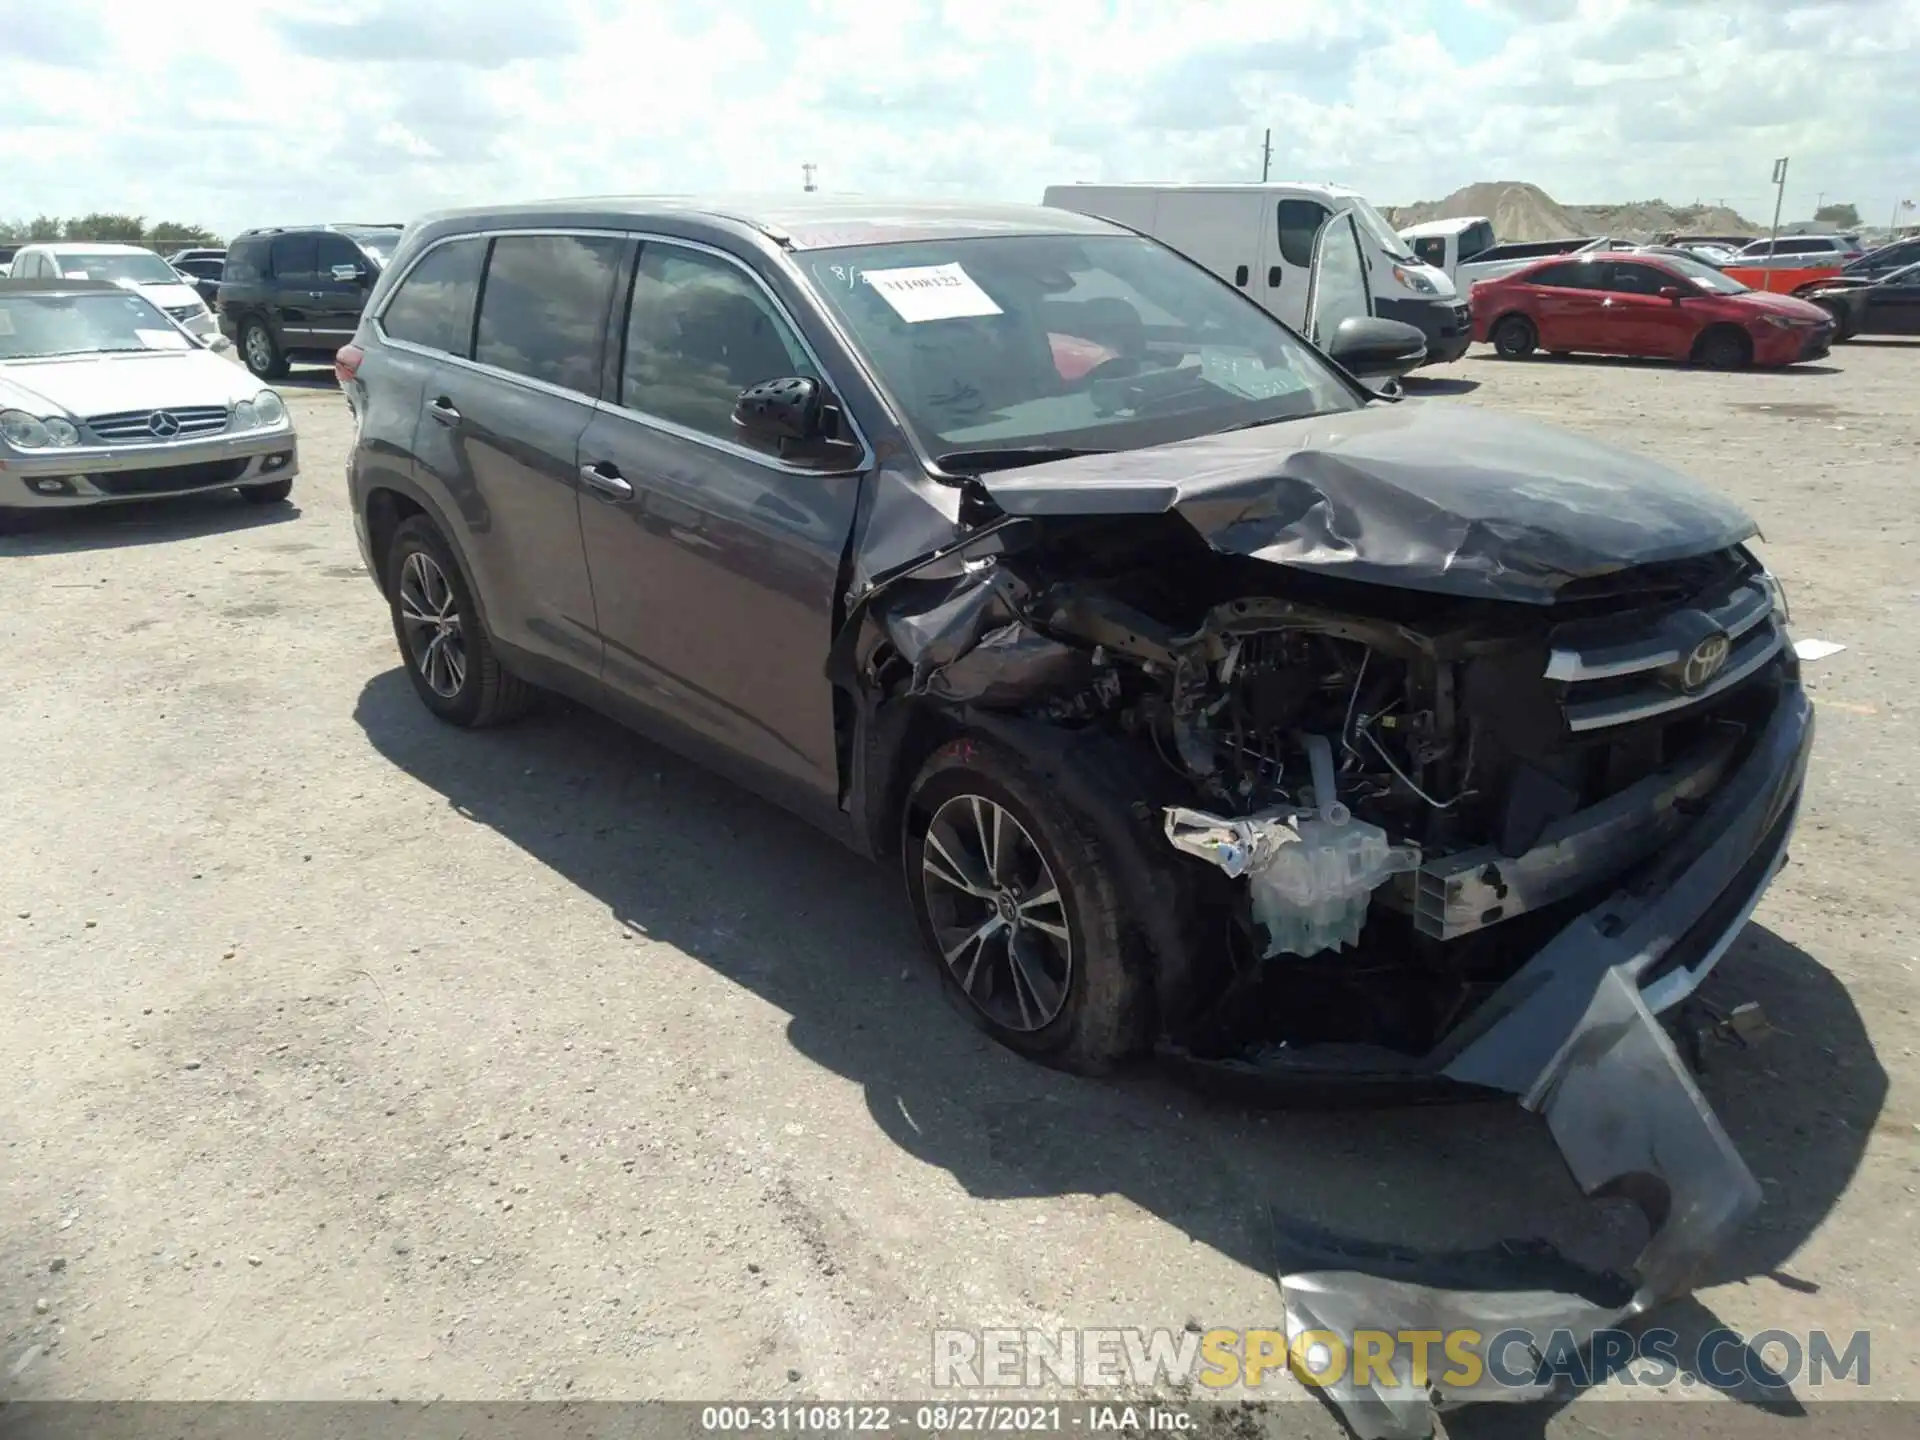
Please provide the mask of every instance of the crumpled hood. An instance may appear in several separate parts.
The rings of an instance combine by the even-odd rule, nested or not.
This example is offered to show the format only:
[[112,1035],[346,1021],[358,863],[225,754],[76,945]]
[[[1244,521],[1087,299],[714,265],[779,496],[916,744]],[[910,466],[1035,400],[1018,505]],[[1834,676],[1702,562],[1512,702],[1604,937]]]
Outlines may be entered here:
[[19,408],[41,416],[63,413],[76,418],[144,408],[157,409],[230,404],[254,396],[264,387],[241,367],[209,351],[197,349],[144,352],[0,363],[0,408]]
[[1036,516],[1146,514],[1177,510],[1215,550],[1358,581],[1469,597],[1546,604],[1570,581],[1727,548],[1755,534],[1757,526],[1740,507],[1658,462],[1556,429],[1455,402],[1406,401],[1129,451],[1083,457],[984,475],[979,482],[1008,514]]

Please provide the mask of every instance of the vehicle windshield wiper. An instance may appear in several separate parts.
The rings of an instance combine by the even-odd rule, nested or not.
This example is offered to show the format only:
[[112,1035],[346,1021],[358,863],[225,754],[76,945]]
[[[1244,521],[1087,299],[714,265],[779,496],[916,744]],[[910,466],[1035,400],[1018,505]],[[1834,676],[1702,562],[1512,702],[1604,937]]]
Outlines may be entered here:
[[1008,446],[963,449],[938,454],[934,461],[942,470],[961,473],[978,473],[1045,463],[1050,461],[1111,453],[1102,449],[1061,446]]
[[1307,410],[1257,418],[1222,427],[1213,433],[1226,433],[1293,421],[1313,418],[1337,412],[1329,410]]

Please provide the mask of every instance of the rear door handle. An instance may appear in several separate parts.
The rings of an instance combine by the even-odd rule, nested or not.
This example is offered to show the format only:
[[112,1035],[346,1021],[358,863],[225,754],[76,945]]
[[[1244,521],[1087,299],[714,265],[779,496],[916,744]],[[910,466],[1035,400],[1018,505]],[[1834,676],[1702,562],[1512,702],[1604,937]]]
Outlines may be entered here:
[[436,397],[429,405],[428,412],[436,421],[446,425],[456,425],[461,419],[461,414],[447,397]]
[[582,467],[579,473],[583,483],[604,496],[616,500],[632,499],[634,492],[632,485],[619,475],[615,467],[603,462],[595,462]]

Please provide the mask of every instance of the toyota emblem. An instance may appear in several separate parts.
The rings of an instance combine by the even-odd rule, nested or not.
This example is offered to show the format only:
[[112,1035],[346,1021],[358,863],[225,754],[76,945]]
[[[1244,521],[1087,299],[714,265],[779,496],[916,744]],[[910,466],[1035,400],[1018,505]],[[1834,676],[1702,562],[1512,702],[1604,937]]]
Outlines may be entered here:
[[169,439],[175,437],[181,430],[180,421],[171,412],[157,411],[150,415],[147,427],[152,435],[160,439]]
[[1730,655],[1731,641],[1725,633],[1716,633],[1705,638],[1695,646],[1685,661],[1681,677],[1682,688],[1690,694],[1706,686],[1722,669]]

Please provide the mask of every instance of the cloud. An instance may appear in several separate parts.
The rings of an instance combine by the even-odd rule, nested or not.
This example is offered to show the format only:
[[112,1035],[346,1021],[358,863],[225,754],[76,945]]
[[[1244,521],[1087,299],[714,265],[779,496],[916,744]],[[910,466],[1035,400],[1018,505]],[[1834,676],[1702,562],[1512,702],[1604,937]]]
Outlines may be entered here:
[[1530,179],[1564,201],[1727,199],[1754,215],[1769,208],[1772,158],[1793,156],[1786,213],[1809,214],[1820,191],[1881,217],[1920,182],[1920,133],[1911,123],[1912,76],[1920,72],[1920,0],[1439,0],[1303,8],[1258,0],[892,0],[655,0],[642,7],[615,0],[399,0],[323,7],[286,3],[223,12],[218,47],[190,26],[130,28],[83,17],[50,27],[44,7],[0,0],[0,128],[10,180],[0,211],[138,211],[228,229],[327,215],[405,217],[446,204],[619,191],[797,189],[809,161],[826,189],[1028,200],[1061,180],[1258,179],[1263,132],[1273,129],[1275,177],[1344,180],[1385,204],[1436,198],[1477,179]]

